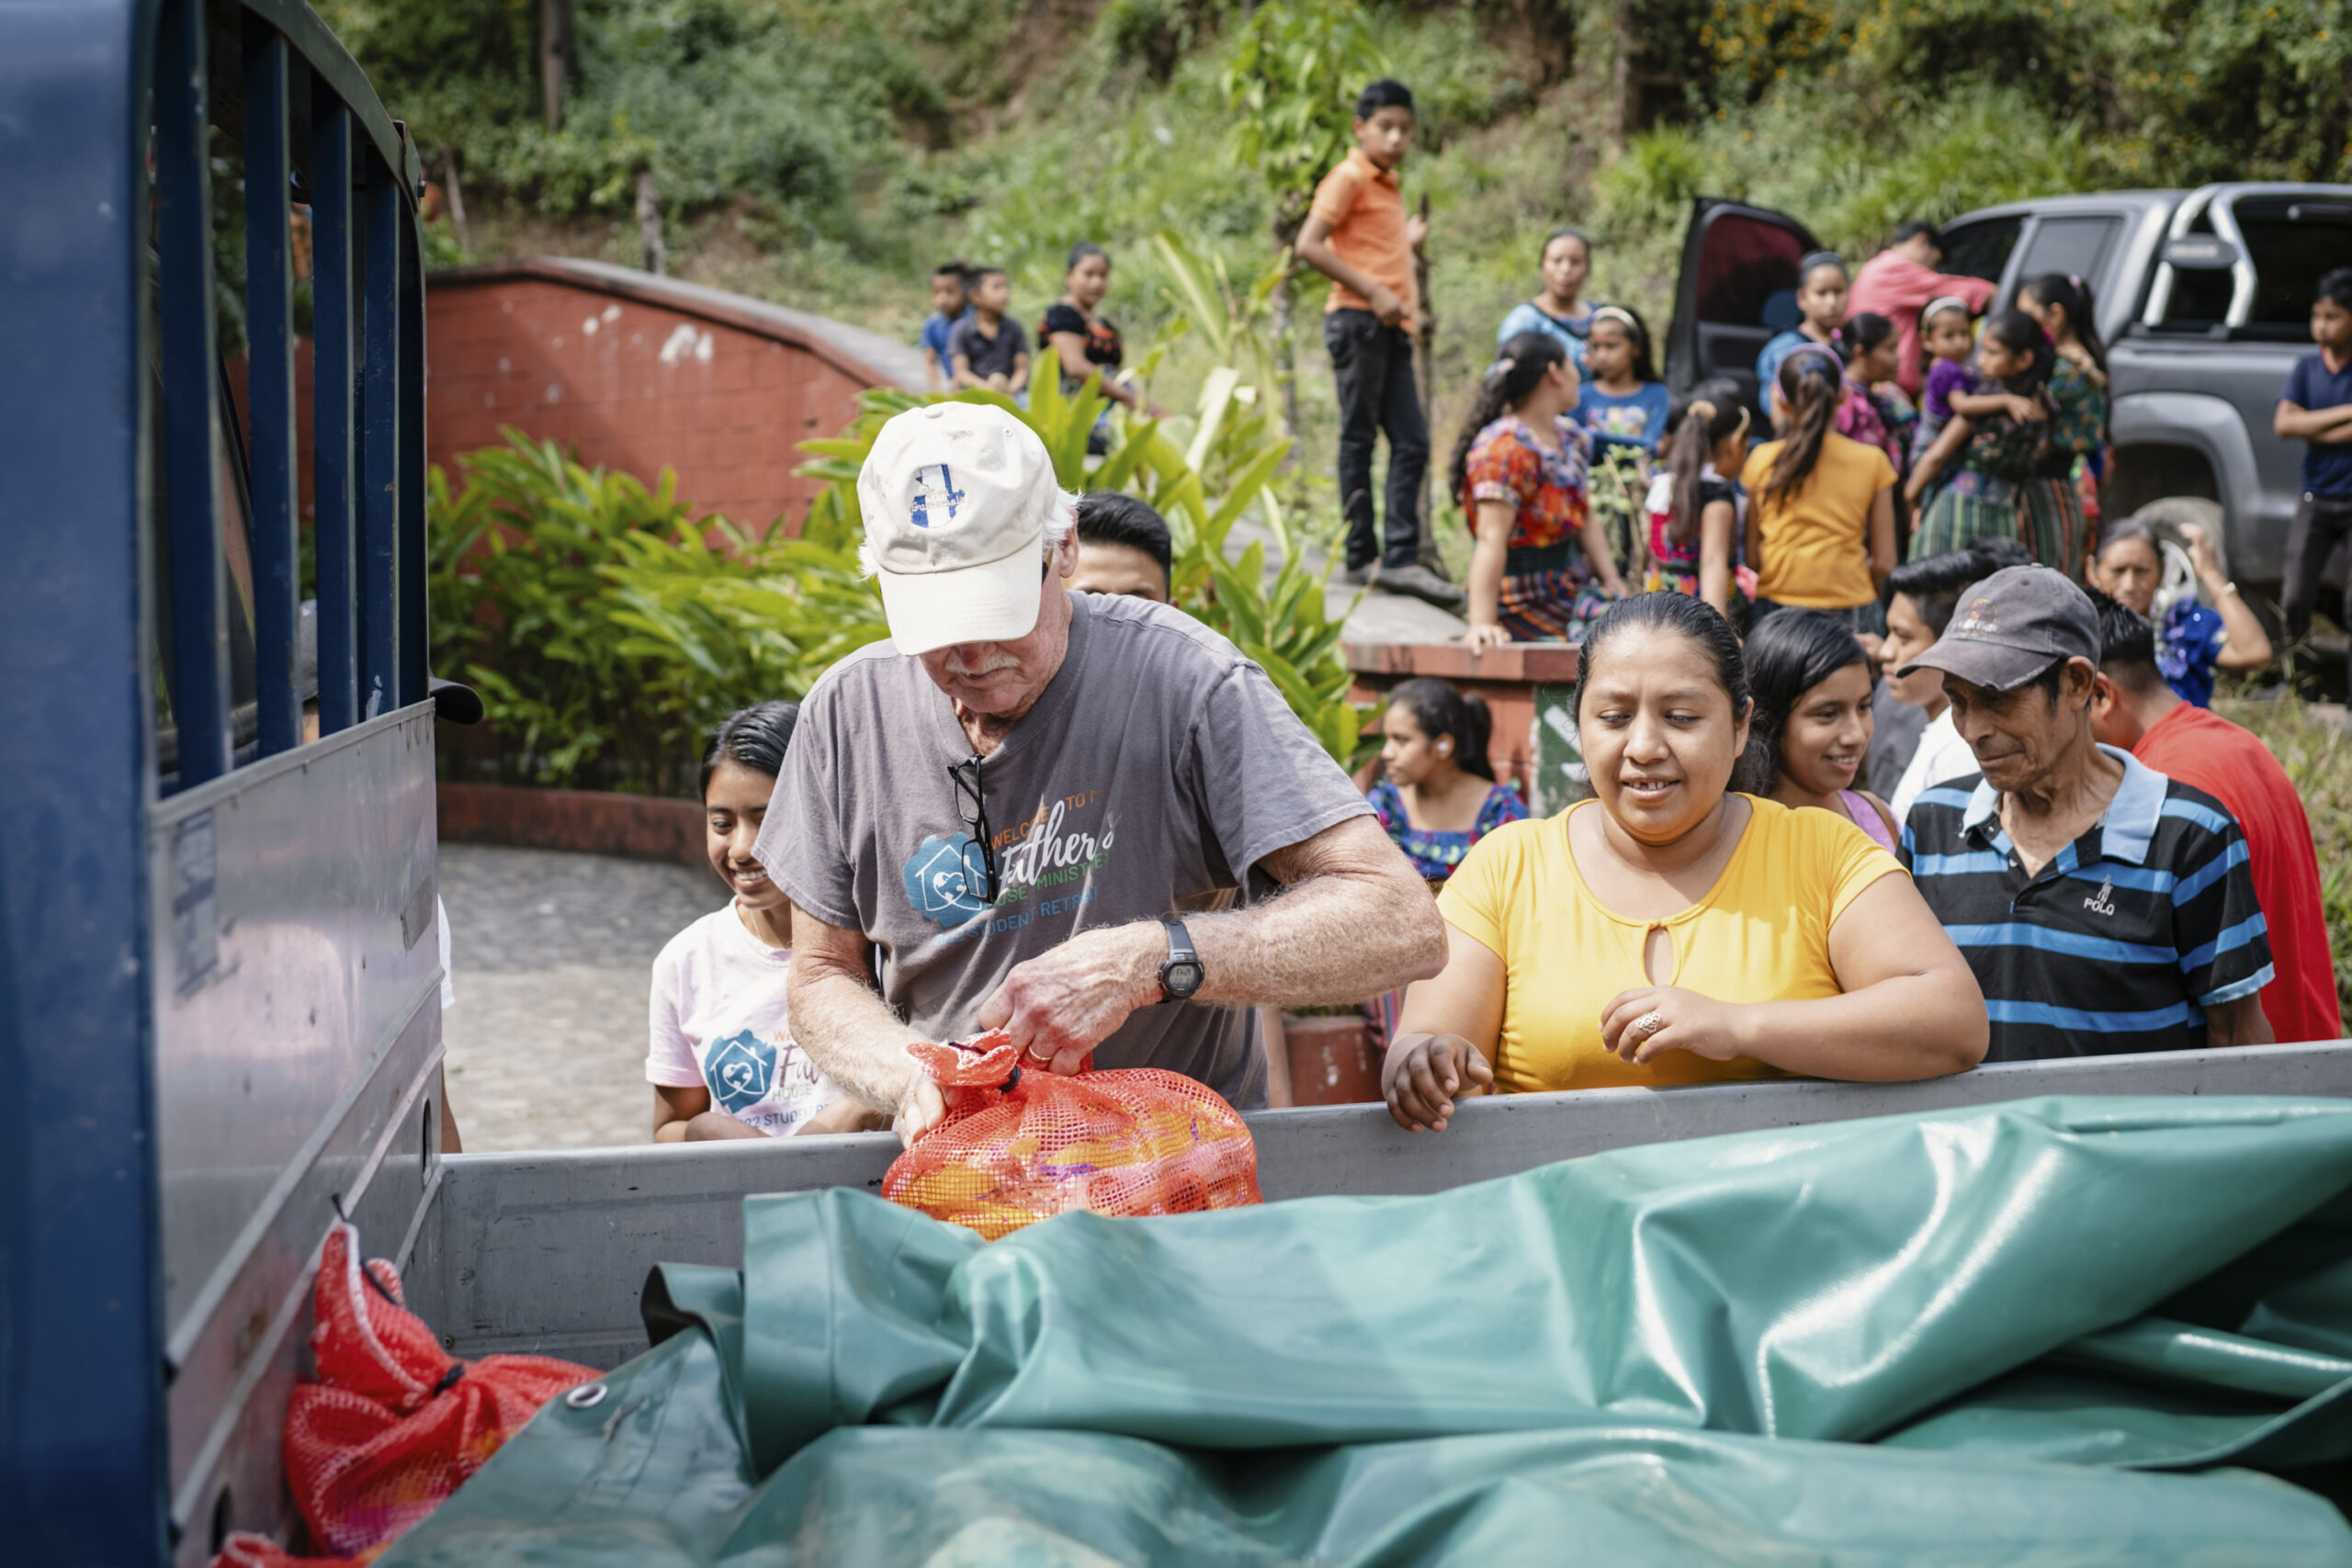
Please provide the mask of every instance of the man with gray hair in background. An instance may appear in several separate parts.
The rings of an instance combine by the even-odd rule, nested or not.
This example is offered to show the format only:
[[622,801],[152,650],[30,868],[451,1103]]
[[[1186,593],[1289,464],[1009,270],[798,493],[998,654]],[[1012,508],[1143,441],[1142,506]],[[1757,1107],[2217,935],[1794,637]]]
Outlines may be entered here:
[[868,567],[877,573],[892,640],[853,653],[811,689],[754,852],[795,905],[789,1004],[795,1038],[836,1084],[882,1111],[909,1142],[945,1114],[939,1089],[914,1068],[904,1047],[1003,1027],[1032,1070],[1154,1066],[1193,1077],[1244,1110],[1265,1102],[1266,1065],[1252,1005],[1355,1000],[1438,972],[1446,952],[1436,906],[1357,792],[1258,667],[1216,633],[1161,604],[1069,592],[1078,559],[1070,507],[1040,440],[1015,417],[991,405],[946,401],[899,414],[879,434],[858,480]]

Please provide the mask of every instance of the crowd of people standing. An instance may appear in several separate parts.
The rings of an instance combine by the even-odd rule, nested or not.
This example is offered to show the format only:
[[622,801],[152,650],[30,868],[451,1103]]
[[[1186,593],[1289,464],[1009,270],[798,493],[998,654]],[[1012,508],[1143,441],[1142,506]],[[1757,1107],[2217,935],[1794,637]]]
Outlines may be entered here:
[[[1418,495],[1430,445],[1413,374],[1416,247],[1395,175],[1413,135],[1410,92],[1381,81],[1358,104],[1357,147],[1318,188],[1297,254],[1333,280],[1325,331],[1338,383],[1348,575],[1466,609],[1472,651],[1537,638],[1582,644],[1571,709],[1591,796],[1542,819],[1493,757],[1493,721],[1478,697],[1425,679],[1390,693],[1370,785],[1341,772],[1252,661],[1170,604],[1167,524],[1137,496],[1066,493],[1030,427],[989,400],[929,403],[885,425],[859,479],[860,513],[892,636],[831,670],[803,702],[747,709],[713,735],[702,768],[711,862],[730,903],[680,934],[656,965],[649,1064],[658,1142],[893,1127],[912,1140],[948,1111],[905,1047],[1001,1027],[1034,1071],[1148,1065],[1193,1076],[1245,1108],[1263,1102],[1269,1074],[1255,1008],[1365,998],[1392,1115],[1409,1130],[1442,1131],[1467,1095],[1775,1077],[1910,1080],[1995,1061],[2337,1038],[2342,1030],[2311,829],[2291,782],[2256,739],[2209,710],[2215,670],[2262,664],[2271,648],[2205,535],[2101,517],[2107,374],[2090,288],[2071,275],[2030,278],[2006,310],[1984,281],[1939,274],[1936,231],[1912,223],[1858,273],[1825,252],[1797,265],[1787,326],[1762,346],[1755,396],[1727,378],[1668,395],[1639,312],[1584,299],[1592,244],[1567,228],[1545,239],[1539,294],[1512,309],[1444,472],[1474,537],[1466,590],[1419,563]],[[2311,443],[2290,577],[2307,617],[2322,550],[2352,515],[2352,268],[2320,280],[2308,355],[2281,397],[2278,433]],[[1034,364],[1000,269],[942,267],[924,337],[940,385],[1023,394]],[[1139,406],[1104,299],[1110,257],[1080,243],[1038,329],[1071,386],[1100,369],[1115,401]],[[2166,549],[2184,555],[2197,592],[2162,593]],[[1391,445],[1385,525],[1369,479],[1380,439]]]

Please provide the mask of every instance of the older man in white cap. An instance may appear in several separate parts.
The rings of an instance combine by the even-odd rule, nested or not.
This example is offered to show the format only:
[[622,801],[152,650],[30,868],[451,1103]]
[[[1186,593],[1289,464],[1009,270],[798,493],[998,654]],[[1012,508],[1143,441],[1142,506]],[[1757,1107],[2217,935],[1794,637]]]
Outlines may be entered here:
[[1434,904],[1354,789],[1257,667],[1224,638],[1167,605],[1069,592],[1063,581],[1078,566],[1071,506],[1036,435],[1001,408],[947,401],[900,413],[879,434],[858,480],[869,568],[877,571],[891,636],[831,670],[808,696],[755,852],[796,907],[790,1004],[795,1038],[836,1083],[881,1111],[910,1139],[944,1114],[938,1090],[912,1068],[903,1047],[1004,1026],[1034,1068],[1155,1066],[1193,1077],[1244,1108],[1264,1102],[1266,1066],[1250,1005],[1361,998],[1438,971],[1445,953]]

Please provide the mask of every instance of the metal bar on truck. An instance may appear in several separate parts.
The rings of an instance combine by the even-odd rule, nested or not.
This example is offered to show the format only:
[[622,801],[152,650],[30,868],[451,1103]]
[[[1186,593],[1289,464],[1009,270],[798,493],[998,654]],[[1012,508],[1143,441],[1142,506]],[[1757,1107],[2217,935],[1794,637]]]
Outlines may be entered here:
[[180,788],[200,784],[230,772],[232,758],[225,564],[214,457],[219,443],[209,193],[209,123],[205,8],[199,0],[178,0],[164,7],[158,24],[154,93],[163,406],[163,478],[169,530],[171,707],[177,736],[177,773]]
[[161,616],[147,596],[155,384],[151,330],[150,93],[156,7],[146,0],[78,0],[74,4],[0,6],[0,122],[8,141],[0,268],[0,417],[13,449],[0,527],[8,543],[0,584],[0,733],[9,738],[0,792],[0,1069],[8,1086],[7,1173],[0,1190],[0,1315],[7,1391],[0,1396],[0,1523],[9,1562],[151,1564],[164,1561],[162,1292],[156,1228],[146,812],[154,783],[153,677],[167,653],[147,632]]
[[400,254],[402,209],[396,177],[372,152],[365,157],[366,180],[359,197],[363,212],[359,291],[362,347],[359,401],[359,700],[362,717],[375,718],[400,706],[398,678],[400,660],[399,591],[400,501],[399,446],[401,328]]
[[243,32],[245,116],[244,138],[246,291],[256,679],[259,754],[266,756],[295,748],[301,740],[301,694],[296,685],[300,605],[290,193],[291,160],[288,48],[282,34],[249,15]]
[[351,111],[314,77],[311,195],[314,372],[314,440],[317,637],[321,736],[334,734],[357,723],[357,407],[354,222],[355,127]]
[[401,288],[399,463],[399,570],[398,573],[399,704],[403,706],[426,699],[428,693],[427,570],[424,470],[425,416],[424,391],[425,341],[423,274],[420,245],[412,213],[404,201],[398,206],[401,228],[398,245]]

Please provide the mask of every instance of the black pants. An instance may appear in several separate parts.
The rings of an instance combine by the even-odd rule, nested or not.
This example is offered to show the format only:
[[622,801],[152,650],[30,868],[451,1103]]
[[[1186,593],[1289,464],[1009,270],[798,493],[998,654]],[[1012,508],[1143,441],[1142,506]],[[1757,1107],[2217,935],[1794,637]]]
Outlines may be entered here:
[[[1337,453],[1337,476],[1347,523],[1346,564],[1351,569],[1366,566],[1377,557],[1387,566],[1405,567],[1419,560],[1420,498],[1430,458],[1430,439],[1414,375],[1412,341],[1401,327],[1385,327],[1367,310],[1341,310],[1326,313],[1325,336],[1335,374],[1340,424]],[[1372,494],[1372,463],[1376,437],[1385,432],[1389,443],[1385,548]]]
[[[2308,634],[2313,611],[2321,592],[2323,573],[2338,543],[2352,532],[2352,496],[2315,495],[2306,491],[2290,524],[2284,558],[2281,607],[2283,628],[2290,643],[2299,643]],[[2352,562],[2347,564],[2345,594],[2338,623],[2352,632]]]

